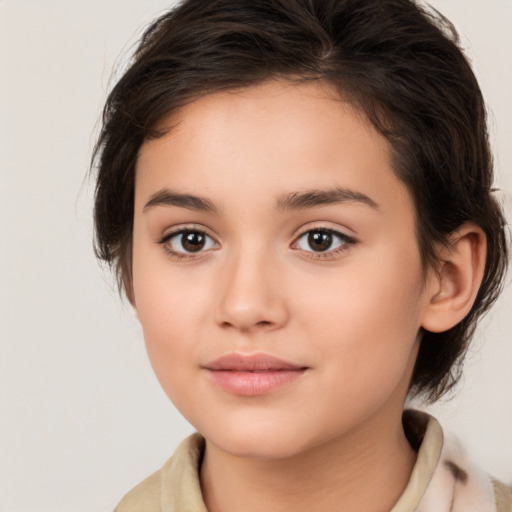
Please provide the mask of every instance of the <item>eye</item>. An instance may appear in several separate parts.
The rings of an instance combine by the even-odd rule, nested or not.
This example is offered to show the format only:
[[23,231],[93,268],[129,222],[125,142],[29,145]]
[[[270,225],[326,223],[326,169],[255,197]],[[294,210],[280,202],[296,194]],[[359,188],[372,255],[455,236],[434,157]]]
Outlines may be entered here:
[[294,244],[294,247],[307,252],[322,253],[335,252],[355,243],[354,239],[340,232],[329,229],[323,228],[310,230],[301,235]]
[[165,244],[167,249],[171,254],[182,255],[192,254],[202,252],[217,247],[217,243],[208,235],[204,232],[199,230],[183,229],[168,235],[159,243]]

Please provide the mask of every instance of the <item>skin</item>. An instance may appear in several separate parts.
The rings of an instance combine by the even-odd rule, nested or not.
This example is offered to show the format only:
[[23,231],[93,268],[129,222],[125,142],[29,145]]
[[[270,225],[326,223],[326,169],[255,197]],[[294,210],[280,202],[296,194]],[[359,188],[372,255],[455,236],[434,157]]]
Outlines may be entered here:
[[[208,441],[200,477],[208,511],[340,510],[384,511],[392,508],[406,485],[416,457],[402,430],[401,416],[419,344],[419,330],[424,323],[436,329],[436,308],[446,304],[441,272],[423,272],[416,239],[414,206],[407,188],[393,173],[387,141],[355,110],[322,84],[294,85],[284,82],[272,82],[240,91],[218,93],[198,99],[164,122],[162,127],[174,127],[165,136],[142,145],[137,166],[133,244],[133,285],[131,297],[143,328],[148,354],[162,387],[180,411]],[[297,380],[260,396],[238,396],[217,386],[203,366],[226,354],[270,354],[307,369]],[[297,208],[283,208],[283,199],[297,192],[349,189],[342,201]],[[184,228],[207,234],[205,249],[188,254],[179,235],[169,238],[170,233]],[[330,250],[315,252],[308,243],[307,233],[323,229],[338,231]],[[162,200],[169,192],[202,197],[215,211],[197,210],[191,202]],[[475,238],[463,234],[462,253],[471,253]],[[452,283],[448,296],[461,287]]]

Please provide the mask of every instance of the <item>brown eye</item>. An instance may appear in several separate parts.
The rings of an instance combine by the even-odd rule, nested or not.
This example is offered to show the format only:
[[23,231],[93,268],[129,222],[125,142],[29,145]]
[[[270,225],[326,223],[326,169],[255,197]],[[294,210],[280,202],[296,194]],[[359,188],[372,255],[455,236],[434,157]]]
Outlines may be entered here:
[[316,252],[321,252],[326,251],[330,249],[333,241],[333,237],[331,233],[323,231],[313,231],[309,233],[307,238],[309,247]]
[[205,236],[201,233],[197,232],[191,232],[187,233],[181,234],[182,238],[181,243],[184,249],[188,252],[195,252],[199,251],[204,247],[206,240]]
[[356,243],[354,239],[338,231],[327,229],[314,229],[306,232],[301,235],[294,244],[295,247],[303,251],[313,253],[320,253],[335,252]]
[[166,241],[171,251],[171,252],[181,254],[196,253],[213,248],[217,245],[214,240],[204,232],[195,230],[182,230],[167,237]]

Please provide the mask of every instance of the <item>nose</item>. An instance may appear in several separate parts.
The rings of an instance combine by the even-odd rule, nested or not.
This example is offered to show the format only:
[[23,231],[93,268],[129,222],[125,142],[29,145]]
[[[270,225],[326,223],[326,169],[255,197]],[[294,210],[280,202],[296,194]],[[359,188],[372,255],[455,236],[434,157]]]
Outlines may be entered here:
[[240,253],[226,262],[219,279],[220,284],[215,313],[215,320],[221,327],[235,329],[241,332],[248,333],[259,331],[269,331],[277,329],[285,325],[289,316],[282,279],[282,272],[280,273],[275,261],[268,257],[257,255],[248,251]]

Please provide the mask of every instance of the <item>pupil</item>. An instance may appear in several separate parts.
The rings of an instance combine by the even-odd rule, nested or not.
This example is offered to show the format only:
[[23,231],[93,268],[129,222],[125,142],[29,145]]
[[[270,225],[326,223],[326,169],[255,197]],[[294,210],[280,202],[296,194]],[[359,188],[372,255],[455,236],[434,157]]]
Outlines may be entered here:
[[182,244],[185,250],[189,252],[196,252],[200,250],[204,247],[205,243],[205,237],[201,233],[195,232],[190,232],[183,235],[182,240]]
[[315,251],[323,251],[327,250],[331,247],[332,243],[332,235],[327,232],[318,231],[312,232],[308,235],[308,242],[311,248]]

